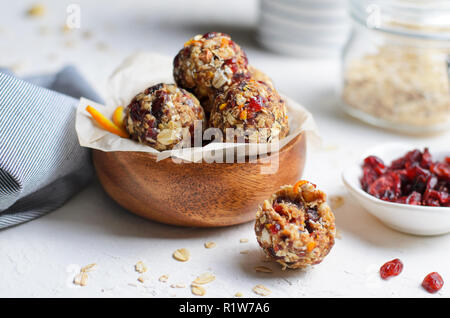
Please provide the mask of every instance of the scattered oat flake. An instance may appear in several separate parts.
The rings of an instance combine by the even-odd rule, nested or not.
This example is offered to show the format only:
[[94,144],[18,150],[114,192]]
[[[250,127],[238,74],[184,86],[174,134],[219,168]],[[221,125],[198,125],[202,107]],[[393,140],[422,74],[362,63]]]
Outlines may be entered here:
[[332,209],[337,209],[343,206],[345,202],[344,199],[344,197],[337,195],[330,197],[330,204]]
[[27,12],[28,16],[35,17],[39,17],[44,16],[46,12],[46,8],[44,5],[40,4],[35,4],[29,8]]
[[199,276],[193,281],[194,284],[198,284],[201,285],[209,283],[215,280],[215,276],[213,274],[209,273],[204,273]]
[[177,260],[183,262],[185,262],[189,260],[190,256],[190,254],[188,250],[184,248],[180,249],[178,249],[173,253],[173,257]]
[[258,272],[271,273],[273,272],[273,270],[267,267],[263,266],[258,266],[256,268],[255,266],[255,270]]
[[147,271],[147,267],[146,266],[142,261],[138,261],[135,265],[135,271],[139,272],[140,273],[145,273]]
[[204,296],[206,294],[206,290],[201,286],[195,285],[191,285],[191,290],[192,294],[199,296]]
[[139,276],[137,280],[142,283],[144,283],[147,278],[145,276],[141,275],[142,276]]
[[243,239],[240,239],[240,243],[247,243],[248,241],[249,240],[245,238],[241,238]]
[[254,292],[259,295],[263,296],[267,296],[271,294],[271,291],[266,287],[264,285],[258,284],[253,289]]
[[168,275],[161,275],[163,276],[159,277],[159,281],[162,282],[167,282],[168,280]]
[[173,284],[169,286],[172,288],[183,288],[187,287],[183,284],[179,283],[177,284]]
[[244,250],[239,252],[241,253],[239,254],[248,254],[249,252],[249,250]]
[[97,265],[96,263],[92,263],[90,264],[85,266],[81,268],[80,272],[85,273],[93,271]]
[[243,297],[243,294],[241,292],[237,292],[235,295],[235,297]]
[[216,247],[216,243],[211,241],[209,242],[204,243],[205,248],[210,249]]
[[87,284],[88,278],[88,274],[84,272],[81,272],[75,276],[73,283],[76,285],[82,286],[86,286]]
[[340,230],[336,230],[336,235],[335,235],[337,239],[342,239],[341,231]]

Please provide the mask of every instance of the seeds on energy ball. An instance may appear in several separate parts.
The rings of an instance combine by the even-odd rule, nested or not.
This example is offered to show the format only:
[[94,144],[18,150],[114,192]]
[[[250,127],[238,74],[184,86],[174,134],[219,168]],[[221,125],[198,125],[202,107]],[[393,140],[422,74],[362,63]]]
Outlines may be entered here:
[[253,289],[254,292],[259,295],[263,296],[267,296],[271,294],[271,291],[266,287],[264,285],[258,284]]
[[195,285],[191,285],[191,290],[192,294],[199,296],[204,296],[206,294],[206,290],[201,286]]
[[209,242],[204,243],[205,248],[210,249],[216,247],[216,243],[211,241]]
[[173,257],[177,260],[183,262],[185,262],[189,260],[190,258],[190,254],[188,250],[184,248],[180,249],[178,249],[173,253]]
[[147,267],[146,266],[142,261],[138,261],[135,265],[135,270],[140,273],[143,273],[147,271]]
[[198,284],[201,285],[209,283],[215,280],[215,276],[210,273],[204,273],[199,276],[193,281],[194,284]]
[[255,266],[255,271],[260,272],[267,273],[271,273],[273,272],[272,269],[269,268],[264,266],[257,266],[256,268]]

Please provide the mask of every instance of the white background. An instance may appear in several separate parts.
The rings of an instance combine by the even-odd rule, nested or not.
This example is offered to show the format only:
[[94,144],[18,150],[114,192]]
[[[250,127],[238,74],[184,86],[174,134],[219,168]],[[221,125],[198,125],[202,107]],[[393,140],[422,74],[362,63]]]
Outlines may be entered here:
[[[62,31],[69,1],[43,1],[47,9],[47,17],[31,19],[24,14],[33,1],[0,1],[0,65],[12,68],[20,76],[55,71],[67,64],[74,64],[100,93],[104,94],[107,77],[123,58],[139,49],[158,52],[174,56],[188,38],[196,34],[214,30],[229,33],[247,52],[250,62],[271,76],[279,90],[306,106],[313,113],[324,141],[324,150],[309,152],[305,176],[330,195],[345,195],[345,205],[335,211],[338,228],[342,236],[323,263],[305,271],[280,271],[278,264],[262,263],[251,223],[220,229],[200,229],[171,227],[147,221],[129,213],[110,200],[96,180],[62,208],[40,219],[0,232],[0,296],[81,297],[152,297],[192,296],[189,288],[177,289],[168,287],[174,283],[184,283],[187,287],[198,274],[209,271],[216,275],[216,280],[206,286],[207,296],[233,297],[237,291],[247,297],[257,296],[251,290],[257,284],[263,284],[272,290],[272,297],[354,296],[358,297],[449,296],[450,290],[447,285],[436,295],[429,295],[419,285],[428,272],[437,271],[446,279],[450,279],[450,236],[428,237],[415,237],[392,231],[368,214],[348,197],[340,180],[341,169],[369,147],[387,141],[407,142],[419,147],[448,144],[450,133],[436,137],[418,138],[401,136],[367,126],[351,119],[338,110],[339,99],[335,91],[339,78],[339,60],[304,60],[279,56],[263,50],[256,43],[254,30],[258,14],[258,2],[251,1],[79,1],[81,8],[81,29],[67,34]],[[399,257],[406,266],[401,275],[388,281],[381,281],[378,271],[383,262]],[[88,287],[76,287],[71,284],[75,269],[94,262],[99,266],[89,276]],[[134,272],[134,265],[139,259],[148,265],[148,280],[143,284],[137,282],[138,273]],[[174,250],[184,247],[191,251],[191,261],[184,263],[176,262],[171,256]],[[265,265],[275,270],[272,274],[256,273],[253,268],[258,265]],[[207,241],[216,241],[215,249],[205,249],[202,244]],[[167,283],[158,282],[158,277],[164,274],[170,275]],[[240,238],[249,238],[249,243],[239,243]],[[90,39],[82,35],[84,31],[92,33]],[[243,250],[250,250],[248,255],[239,254]]]

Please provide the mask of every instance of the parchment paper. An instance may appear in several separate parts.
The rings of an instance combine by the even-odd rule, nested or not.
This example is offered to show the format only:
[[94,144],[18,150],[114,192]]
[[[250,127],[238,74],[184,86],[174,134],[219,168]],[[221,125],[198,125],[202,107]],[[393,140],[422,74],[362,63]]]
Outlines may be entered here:
[[153,85],[160,83],[173,83],[172,68],[172,59],[155,53],[140,52],[128,57],[111,75],[108,82],[108,95],[106,99],[106,105],[101,105],[84,98],[80,99],[76,115],[76,131],[81,146],[108,152],[113,151],[131,151],[144,152],[154,155],[159,160],[171,157],[193,162],[200,161],[204,158],[211,156],[212,151],[233,149],[237,151],[245,150],[247,154],[252,155],[256,153],[260,155],[280,149],[287,144],[295,137],[302,132],[306,132],[308,146],[318,146],[321,142],[316,125],[311,114],[303,107],[291,99],[281,94],[285,100],[289,119],[290,131],[288,136],[280,140],[278,144],[269,145],[265,144],[219,143],[215,142],[202,147],[196,147],[173,150],[159,151],[130,139],[122,138],[103,129],[95,123],[85,109],[90,104],[110,119],[116,107],[121,106],[127,106],[133,97],[138,93]]

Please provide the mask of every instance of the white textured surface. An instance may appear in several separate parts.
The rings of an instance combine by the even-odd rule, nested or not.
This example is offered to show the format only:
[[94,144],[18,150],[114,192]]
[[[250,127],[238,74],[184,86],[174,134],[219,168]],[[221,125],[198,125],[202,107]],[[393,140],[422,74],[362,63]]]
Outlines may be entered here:
[[[174,55],[189,36],[211,30],[229,32],[246,50],[252,63],[268,73],[282,92],[308,107],[313,113],[325,142],[325,150],[309,154],[305,177],[318,185],[330,195],[345,194],[346,204],[335,212],[342,237],[323,263],[307,271],[281,271],[276,264],[262,263],[251,223],[224,229],[184,229],[156,224],[131,215],[111,201],[96,181],[61,209],[35,221],[0,232],[0,296],[100,297],[111,296],[139,297],[158,296],[191,296],[189,288],[175,289],[168,287],[174,283],[189,284],[197,275],[207,271],[213,272],[218,279],[206,286],[208,296],[232,297],[238,290],[246,296],[257,296],[250,290],[257,284],[264,284],[272,290],[275,297],[334,296],[450,296],[450,289],[446,285],[438,295],[429,295],[419,287],[423,277],[430,272],[438,270],[446,281],[450,278],[450,236],[416,237],[394,232],[366,213],[347,196],[340,180],[340,172],[349,160],[354,160],[367,148],[384,141],[405,142],[419,146],[448,144],[450,133],[438,137],[416,138],[404,137],[366,126],[350,119],[338,111],[334,88],[338,82],[339,61],[310,61],[281,57],[264,51],[256,46],[252,29],[257,17],[256,2],[231,0],[226,2],[218,1],[125,1],[81,1],[82,30],[66,35],[61,33],[67,1],[47,1],[48,12],[47,19],[26,19],[24,13],[31,1],[3,3],[0,26],[0,65],[15,67],[20,75],[56,70],[66,63],[74,63],[101,93],[105,92],[106,78],[123,58],[139,48]],[[405,268],[399,277],[386,281],[379,279],[378,269],[386,261],[397,257],[403,260]],[[97,270],[91,273],[87,287],[74,287],[71,283],[76,268],[93,262],[98,264]],[[140,259],[148,265],[148,279],[144,285],[136,281],[138,274],[134,270],[134,264]],[[185,247],[191,251],[191,261],[184,263],[176,262],[171,256],[174,249]],[[271,266],[274,270],[273,274],[255,273],[253,267],[257,265]],[[203,243],[212,240],[218,244],[215,249],[204,249]],[[161,284],[157,277],[169,273],[169,281]],[[93,32],[90,39],[83,38],[80,33],[87,30]],[[98,43],[108,44],[107,50],[98,50]],[[44,35],[38,30],[44,26],[49,31]],[[239,238],[249,238],[249,243],[240,243]],[[66,41],[72,41],[73,47],[65,47]],[[239,254],[244,249],[251,251],[248,255]]]

